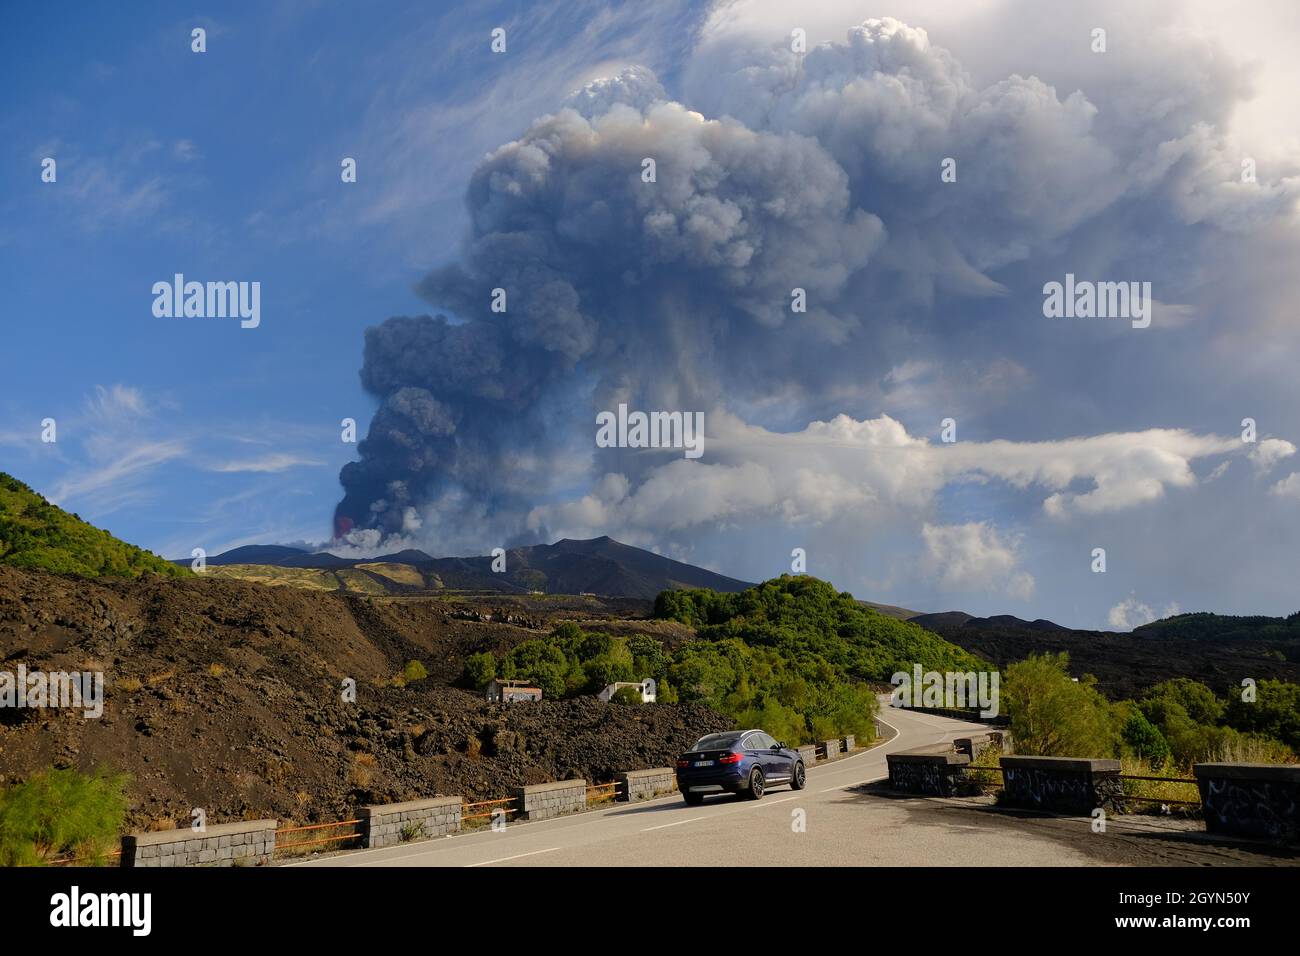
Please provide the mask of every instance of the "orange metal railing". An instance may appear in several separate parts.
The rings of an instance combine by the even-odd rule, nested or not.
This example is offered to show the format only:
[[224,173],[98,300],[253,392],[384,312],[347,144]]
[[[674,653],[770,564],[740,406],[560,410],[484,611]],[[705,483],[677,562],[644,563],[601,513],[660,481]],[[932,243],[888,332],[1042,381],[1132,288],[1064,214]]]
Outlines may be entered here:
[[276,853],[303,847],[359,839],[362,835],[358,829],[349,832],[305,840],[282,840],[282,835],[312,832],[333,828],[346,827],[356,827],[362,822],[358,819],[352,820],[277,829],[275,847]]
[[[497,812],[496,808],[500,807],[506,815],[515,814],[520,811],[516,808],[502,805],[514,804],[516,798],[508,797],[499,799],[462,804],[462,821],[467,820],[480,819],[494,816]],[[480,807],[490,807],[494,808],[482,812],[470,813],[466,811]]]
[[608,802],[616,799],[621,783],[615,782],[591,785],[586,788],[587,804]]

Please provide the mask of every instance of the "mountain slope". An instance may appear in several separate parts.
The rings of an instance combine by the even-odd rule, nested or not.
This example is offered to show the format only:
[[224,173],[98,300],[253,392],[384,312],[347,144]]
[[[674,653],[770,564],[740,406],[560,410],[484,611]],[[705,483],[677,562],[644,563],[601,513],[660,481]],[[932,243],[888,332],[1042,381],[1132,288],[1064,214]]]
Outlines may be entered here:
[[1300,618],[1237,618],[1207,614],[1183,615],[1140,627],[1131,633],[1072,630],[1043,620],[1031,622],[1005,615],[977,619],[958,611],[919,616],[912,621],[962,647],[1003,666],[1033,654],[1069,652],[1071,675],[1092,674],[1098,678],[1100,688],[1113,699],[1136,698],[1145,688],[1172,678],[1191,677],[1220,693],[1239,691],[1243,678],[1300,681]]
[[6,473],[0,473],[0,563],[92,577],[103,575],[136,577],[147,572],[175,577],[187,575],[188,571],[155,555],[127,543],[52,504],[21,482]]
[[[748,583],[603,537],[585,540],[564,539],[555,543],[512,548],[505,553],[505,572],[494,572],[490,556],[434,558],[419,550],[409,550],[373,558],[347,559],[326,552],[314,553],[278,546],[243,547],[208,559],[209,568],[224,568],[226,576],[272,580],[277,576],[265,570],[250,570],[250,565],[338,572],[356,568],[374,575],[376,566],[387,568],[378,577],[392,593],[442,589],[503,591],[508,593],[591,594],[651,600],[663,590],[701,588],[730,593],[748,588]],[[316,576],[312,586],[328,586],[336,577]],[[277,583],[293,583],[297,579],[288,577]]]
[[984,618],[975,617],[961,610],[928,614],[918,614],[907,619],[914,623],[932,630],[946,629],[957,627],[1018,629],[1049,632],[1056,631],[1066,631],[1070,629],[1045,619],[1030,621],[1011,615],[996,615]]
[[1193,640],[1238,641],[1245,640],[1278,640],[1283,641],[1300,640],[1300,611],[1287,617],[1221,615],[1205,612],[1178,614],[1134,628],[1134,636],[1157,638],[1177,638]]

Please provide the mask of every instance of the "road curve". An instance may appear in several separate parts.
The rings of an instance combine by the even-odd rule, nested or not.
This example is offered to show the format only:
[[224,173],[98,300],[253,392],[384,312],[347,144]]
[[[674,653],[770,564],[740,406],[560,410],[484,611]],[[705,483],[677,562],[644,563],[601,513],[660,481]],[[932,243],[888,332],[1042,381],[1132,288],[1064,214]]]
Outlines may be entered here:
[[917,823],[905,802],[853,793],[852,787],[886,777],[886,753],[943,742],[986,728],[982,725],[884,707],[882,717],[898,734],[883,745],[808,770],[808,784],[803,792],[777,786],[756,802],[733,796],[710,797],[702,806],[687,807],[679,795],[635,804],[615,804],[603,809],[548,820],[508,825],[504,831],[478,830],[423,842],[330,855],[290,866],[674,866],[857,865],[1090,865],[1090,859],[1057,841],[1022,830],[947,823]]

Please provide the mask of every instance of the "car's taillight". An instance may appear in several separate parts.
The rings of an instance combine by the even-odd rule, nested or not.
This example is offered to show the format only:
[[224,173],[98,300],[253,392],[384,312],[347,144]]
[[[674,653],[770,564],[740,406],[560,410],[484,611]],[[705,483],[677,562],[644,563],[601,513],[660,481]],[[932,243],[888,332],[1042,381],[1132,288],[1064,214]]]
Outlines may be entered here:
[[688,768],[690,765],[690,761],[686,759],[678,759],[675,765],[679,768]]
[[743,755],[739,753],[731,753],[721,756],[718,760],[719,764],[729,765],[738,763],[743,759]]

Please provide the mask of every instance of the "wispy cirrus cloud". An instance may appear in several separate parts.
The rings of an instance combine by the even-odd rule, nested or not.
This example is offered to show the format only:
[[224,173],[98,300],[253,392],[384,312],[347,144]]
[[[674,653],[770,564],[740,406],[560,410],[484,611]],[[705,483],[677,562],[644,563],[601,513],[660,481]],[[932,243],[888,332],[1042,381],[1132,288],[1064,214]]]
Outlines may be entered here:
[[298,467],[312,467],[324,465],[322,460],[289,453],[272,453],[257,458],[220,461],[205,465],[209,470],[225,473],[239,473],[243,472],[260,473],[277,473]]

